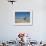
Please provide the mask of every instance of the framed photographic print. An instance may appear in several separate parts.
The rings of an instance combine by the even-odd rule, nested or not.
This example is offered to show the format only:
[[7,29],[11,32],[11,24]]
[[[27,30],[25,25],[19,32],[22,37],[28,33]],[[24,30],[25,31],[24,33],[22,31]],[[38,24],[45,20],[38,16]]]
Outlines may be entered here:
[[32,21],[33,17],[32,15],[32,11],[16,11],[15,14],[15,24],[18,25],[32,25]]

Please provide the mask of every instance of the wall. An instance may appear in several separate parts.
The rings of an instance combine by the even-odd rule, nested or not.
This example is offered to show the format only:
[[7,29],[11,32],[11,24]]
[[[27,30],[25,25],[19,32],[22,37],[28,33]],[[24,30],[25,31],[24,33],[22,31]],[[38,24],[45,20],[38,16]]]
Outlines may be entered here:
[[[30,32],[31,34],[31,38],[34,40],[38,40],[36,41],[44,40],[42,41],[46,40],[46,35],[45,37],[46,33],[46,0],[17,0],[16,3],[13,4],[13,5],[9,2],[6,0],[0,0],[0,40],[12,40],[10,39],[14,40],[17,36],[18,32]],[[15,26],[14,22],[15,20],[14,21],[15,17],[14,18],[15,14],[15,11],[18,10],[29,10],[32,9],[33,11],[33,25],[31,26]],[[16,35],[16,33],[17,33],[17,34]]]

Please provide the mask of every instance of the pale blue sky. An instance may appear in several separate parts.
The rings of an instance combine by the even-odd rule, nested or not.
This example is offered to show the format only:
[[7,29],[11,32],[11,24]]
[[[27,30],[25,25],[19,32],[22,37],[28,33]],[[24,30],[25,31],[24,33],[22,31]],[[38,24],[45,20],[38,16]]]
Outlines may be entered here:
[[16,18],[24,18],[26,16],[28,19],[30,16],[30,12],[16,12],[15,15]]

